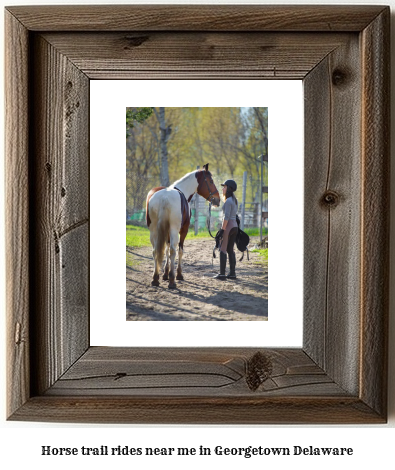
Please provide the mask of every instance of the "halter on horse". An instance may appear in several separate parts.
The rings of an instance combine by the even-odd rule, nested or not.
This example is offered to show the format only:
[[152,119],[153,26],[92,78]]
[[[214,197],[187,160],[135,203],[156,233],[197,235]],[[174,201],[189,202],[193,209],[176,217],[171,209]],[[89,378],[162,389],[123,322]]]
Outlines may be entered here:
[[[219,194],[208,168],[209,164],[205,164],[202,169],[189,173],[174,183],[169,188],[161,187],[154,188],[147,194],[147,208],[146,212],[147,224],[150,230],[150,238],[153,249],[153,254],[155,265],[152,282],[152,286],[159,286],[159,270],[163,261],[165,247],[167,243],[166,256],[166,262],[163,280],[169,280],[169,288],[176,288],[175,279],[183,280],[181,264],[184,242],[190,223],[191,212],[188,204],[196,192],[214,205],[219,206],[220,202]],[[176,279],[174,274],[176,249],[178,243],[179,249],[178,266]]]

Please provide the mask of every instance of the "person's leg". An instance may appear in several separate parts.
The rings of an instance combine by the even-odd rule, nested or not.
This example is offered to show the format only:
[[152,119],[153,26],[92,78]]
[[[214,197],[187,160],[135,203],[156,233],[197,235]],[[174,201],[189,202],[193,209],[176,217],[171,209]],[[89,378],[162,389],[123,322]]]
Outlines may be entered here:
[[233,227],[229,233],[227,249],[227,251],[229,258],[230,273],[226,276],[229,279],[236,279],[235,266],[236,268],[236,255],[234,251],[234,246],[236,239],[238,231],[238,227]]
[[227,257],[227,253],[225,253],[222,251],[220,251],[220,273],[213,277],[214,279],[221,280],[227,280],[227,278],[225,274],[226,269]]
[[231,229],[229,226],[229,228],[227,227],[224,231],[222,238],[221,246],[220,251],[226,254],[227,253],[227,249],[228,243],[229,233]]
[[229,233],[232,227],[229,222],[227,227],[224,231],[221,244],[220,253],[219,251],[220,257],[220,272],[218,275],[214,276],[214,279],[221,280],[225,280],[227,279],[225,274],[226,270],[227,258],[227,253],[228,239]]

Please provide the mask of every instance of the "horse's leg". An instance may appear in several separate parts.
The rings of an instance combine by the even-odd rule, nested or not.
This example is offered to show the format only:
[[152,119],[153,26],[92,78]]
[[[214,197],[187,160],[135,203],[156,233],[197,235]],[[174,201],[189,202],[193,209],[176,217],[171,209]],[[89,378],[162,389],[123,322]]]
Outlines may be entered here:
[[178,230],[172,227],[170,230],[170,261],[169,282],[169,288],[176,288],[175,277],[175,259],[178,242]]
[[150,240],[153,247],[153,249],[154,269],[153,276],[151,284],[153,286],[159,286],[159,266],[157,260],[156,238],[154,229],[153,231],[152,229],[150,232]]
[[160,285],[159,280],[159,264],[157,260],[157,250],[155,249],[153,249],[154,263],[154,270],[153,279],[151,283],[152,286],[158,286]]
[[184,280],[184,278],[182,274],[182,267],[183,247],[185,238],[188,232],[188,229],[189,223],[188,226],[182,228],[180,232],[180,239],[179,246],[178,261],[177,274],[176,279],[179,280]]
[[170,260],[170,241],[166,246],[166,263],[164,269],[163,280],[169,280],[169,276]]
[[181,265],[183,253],[183,248],[180,243],[179,245],[178,256],[178,261],[177,274],[176,279],[179,280],[184,280],[184,278],[182,274],[182,270]]

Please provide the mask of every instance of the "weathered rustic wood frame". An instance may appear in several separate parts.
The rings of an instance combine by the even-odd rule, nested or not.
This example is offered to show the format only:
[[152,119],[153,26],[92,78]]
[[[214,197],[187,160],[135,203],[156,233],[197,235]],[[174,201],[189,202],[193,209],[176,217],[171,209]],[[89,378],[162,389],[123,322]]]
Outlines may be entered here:
[[[388,304],[389,196],[389,7],[369,6],[194,6],[102,6],[10,7],[6,9],[6,133],[7,303],[8,419],[42,421],[144,423],[384,423],[387,417],[387,326]],[[231,348],[185,349],[89,347],[89,80],[114,78],[303,79],[305,91],[305,238],[304,336],[302,349]]]

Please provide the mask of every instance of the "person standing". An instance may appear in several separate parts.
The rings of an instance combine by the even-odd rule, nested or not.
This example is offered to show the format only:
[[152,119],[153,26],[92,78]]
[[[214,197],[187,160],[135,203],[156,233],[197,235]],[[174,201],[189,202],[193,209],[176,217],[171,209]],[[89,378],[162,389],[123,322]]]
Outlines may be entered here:
[[[238,202],[234,194],[237,189],[237,183],[233,180],[226,180],[221,186],[224,188],[222,189],[224,202],[222,210],[223,210],[223,218],[222,227],[219,235],[222,239],[220,251],[220,273],[213,277],[214,279],[221,280],[236,279],[236,274],[235,270],[236,264],[236,255],[234,251],[234,244],[235,244],[238,231],[236,216],[238,208]],[[227,261],[227,257],[229,257],[229,261],[230,271],[228,275],[225,274]]]

